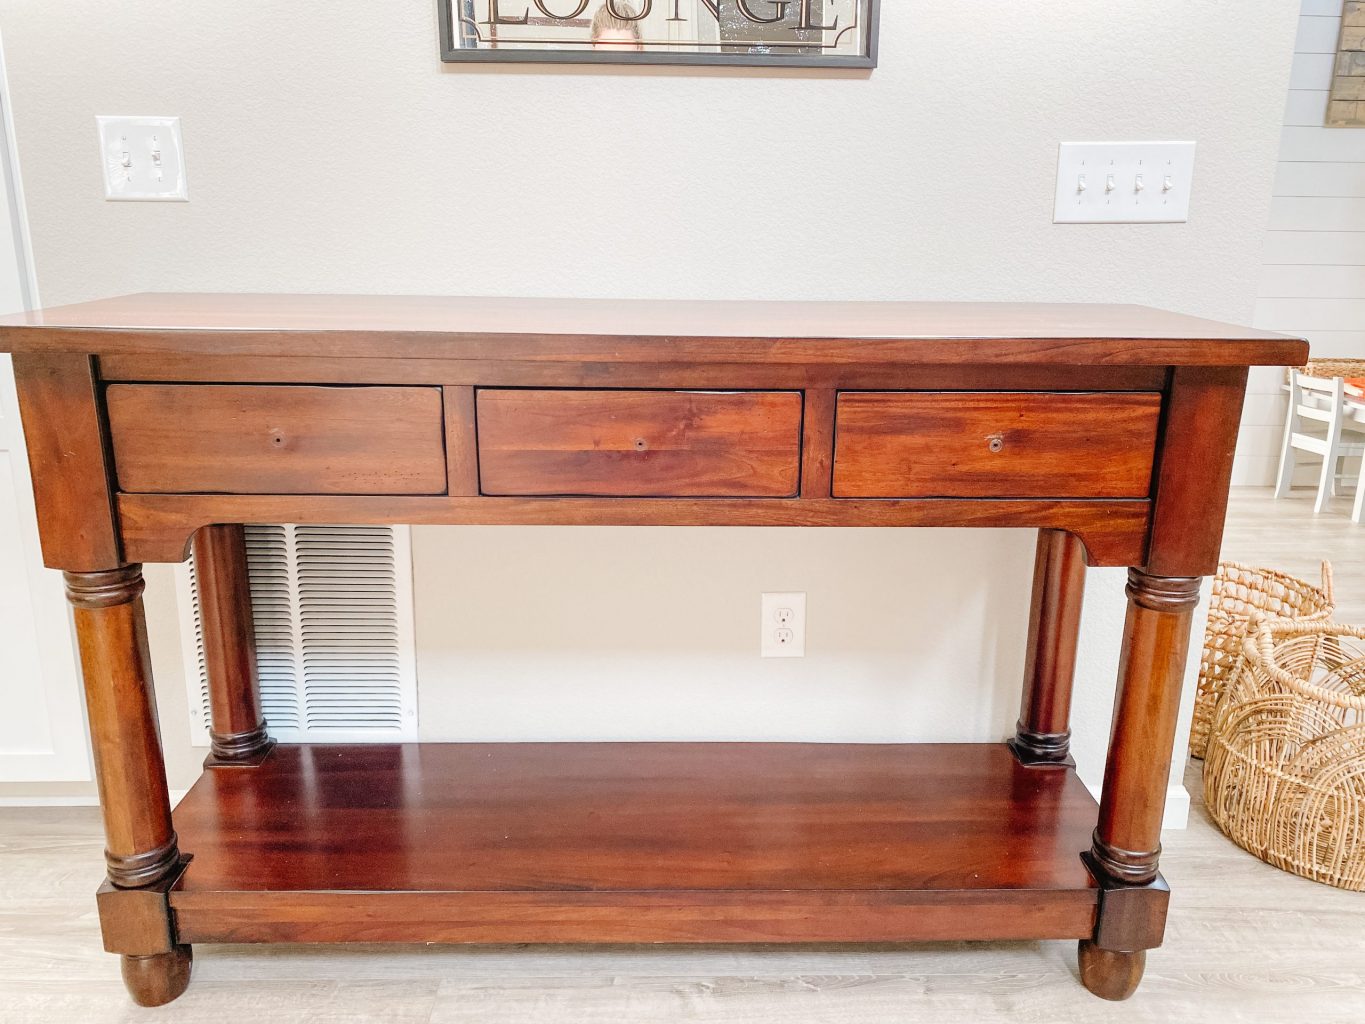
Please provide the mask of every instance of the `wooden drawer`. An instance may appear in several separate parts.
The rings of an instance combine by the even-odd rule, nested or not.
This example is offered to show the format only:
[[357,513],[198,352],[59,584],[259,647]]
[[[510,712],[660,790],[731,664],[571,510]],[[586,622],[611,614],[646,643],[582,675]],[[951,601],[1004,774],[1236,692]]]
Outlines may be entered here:
[[136,493],[380,494],[442,494],[447,486],[441,389],[429,387],[367,387],[168,385],[121,384],[108,386],[106,398],[118,484],[121,491]]
[[993,393],[907,392],[903,393],[843,393],[838,397],[833,492],[835,498],[892,497],[1143,498],[1149,495],[1161,403],[1159,393]]
[[477,394],[477,423],[481,493],[492,495],[573,495],[655,497],[794,497],[799,486],[802,397],[798,392],[721,392],[480,389]]

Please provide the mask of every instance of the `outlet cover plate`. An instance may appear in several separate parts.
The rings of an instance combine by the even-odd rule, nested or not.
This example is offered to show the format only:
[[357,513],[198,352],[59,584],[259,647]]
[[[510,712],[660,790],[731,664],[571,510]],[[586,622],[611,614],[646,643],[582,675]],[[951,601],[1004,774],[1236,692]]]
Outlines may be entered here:
[[[805,656],[806,612],[806,594],[802,592],[762,593],[761,656],[765,658],[800,658]],[[784,643],[779,637],[779,630],[790,631],[790,638]]]
[[1153,142],[1101,143],[1064,143],[1060,144],[1053,223],[1179,223],[1188,221],[1194,169],[1196,144],[1192,142]]

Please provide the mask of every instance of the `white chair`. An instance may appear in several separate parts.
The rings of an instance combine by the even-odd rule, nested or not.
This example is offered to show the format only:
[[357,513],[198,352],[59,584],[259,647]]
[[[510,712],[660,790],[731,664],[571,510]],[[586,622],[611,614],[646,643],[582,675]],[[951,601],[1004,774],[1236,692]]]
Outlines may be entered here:
[[[1353,522],[1359,524],[1365,519],[1365,469],[1362,470],[1357,486],[1353,505],[1352,518]],[[1345,401],[1347,419],[1365,423],[1365,398],[1357,398],[1347,394]]]
[[[1290,399],[1275,493],[1276,499],[1285,496],[1290,489],[1299,451],[1314,453],[1323,459],[1314,511],[1321,514],[1331,496],[1337,495],[1337,482],[1341,478],[1340,461],[1344,456],[1365,456],[1365,405],[1352,400],[1348,404],[1343,377],[1319,378],[1295,370],[1290,373]],[[1325,432],[1320,435],[1302,431],[1305,421],[1325,424]],[[1365,512],[1360,500],[1364,488],[1357,486],[1356,515]]]

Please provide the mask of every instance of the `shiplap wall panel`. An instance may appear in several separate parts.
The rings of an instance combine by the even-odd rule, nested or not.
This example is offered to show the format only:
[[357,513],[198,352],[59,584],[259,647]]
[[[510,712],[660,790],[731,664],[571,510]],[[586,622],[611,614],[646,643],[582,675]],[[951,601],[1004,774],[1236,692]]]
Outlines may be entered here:
[[1336,54],[1340,33],[1340,17],[1341,9],[1339,4],[1333,13],[1322,15],[1314,15],[1302,12],[1295,48],[1297,54]]
[[1282,299],[1305,298],[1336,299],[1339,295],[1365,295],[1365,266],[1350,265],[1312,266],[1274,265],[1265,267],[1260,285],[1260,298],[1265,299]]
[[1325,90],[1300,89],[1291,91],[1286,106],[1284,124],[1288,126],[1320,126],[1325,122],[1329,93]]
[[1282,162],[1287,156],[1296,161],[1321,161],[1358,162],[1365,159],[1365,132],[1347,129],[1305,126],[1285,126],[1281,133],[1281,156]]
[[[1365,224],[1365,199],[1359,198],[1332,196],[1275,196],[1272,201],[1269,223],[1270,230],[1334,231],[1348,225]],[[1362,157],[1365,157],[1365,135],[1362,135]]]
[[1277,170],[1275,185],[1276,198],[1311,197],[1365,197],[1365,164],[1349,162],[1301,162],[1297,163],[1282,163]]
[[1365,265],[1365,233],[1343,230],[1328,232],[1314,232],[1297,230],[1267,232],[1264,262],[1267,267],[1288,265],[1311,266],[1352,266]]
[[1314,90],[1325,91],[1329,89],[1335,62],[1335,54],[1308,54],[1298,53],[1294,58],[1291,68],[1290,90]]
[[[1286,104],[1280,154],[1255,315],[1255,326],[1303,335],[1309,339],[1314,353],[1323,356],[1365,356],[1365,130],[1324,126],[1327,98],[1332,81],[1341,26],[1342,0],[1301,0],[1296,50]],[[1259,367],[1252,372],[1234,474],[1235,484],[1271,484],[1276,472],[1286,406],[1282,370]]]
[[1267,329],[1291,332],[1332,331],[1352,331],[1365,325],[1365,297],[1357,298],[1290,297],[1286,298],[1262,298],[1256,304],[1258,325]]
[[1320,357],[1360,357],[1365,351],[1365,329],[1339,331],[1323,330],[1309,330],[1302,332],[1310,343],[1314,354]]

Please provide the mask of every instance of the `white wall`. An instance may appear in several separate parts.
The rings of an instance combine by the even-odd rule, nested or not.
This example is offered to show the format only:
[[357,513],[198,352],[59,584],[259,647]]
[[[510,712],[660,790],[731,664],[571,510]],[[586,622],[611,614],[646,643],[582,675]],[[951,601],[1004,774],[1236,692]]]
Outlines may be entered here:
[[[0,695],[5,711],[0,717],[0,778],[6,782],[64,780],[86,782],[92,777],[70,620],[60,575],[43,570],[29,471],[9,355],[0,355],[0,650],[3,654]],[[22,202],[12,159],[8,96],[3,79],[3,58],[0,53],[0,312],[28,309],[34,304],[35,283],[29,258]]]
[[[1118,5],[1081,0],[885,0],[881,67],[873,74],[440,66],[431,0],[187,4],[1,0],[40,278],[48,303],[146,289],[305,290],[670,297],[1039,299],[1143,302],[1245,323],[1251,316],[1296,19],[1281,1],[1174,0]],[[430,528],[415,531],[422,724],[427,738],[518,737],[998,738],[1012,731],[1021,666],[1033,536],[1003,532]],[[1198,182],[1188,226],[1055,226],[1050,223],[1058,140],[1197,138]],[[98,112],[182,115],[192,201],[187,205],[106,204],[101,197],[93,118]],[[1077,722],[1084,773],[1097,777],[1108,727],[1123,587],[1121,571],[1094,574]],[[810,592],[809,658],[764,663],[756,656],[758,594],[765,589]],[[154,605],[153,636],[165,715],[184,714],[174,617]],[[173,786],[192,778],[193,758],[172,748]]]
[[[1254,324],[1307,337],[1316,356],[1365,357],[1365,129],[1324,127],[1341,21],[1342,0],[1303,0],[1287,101]],[[1236,464],[1235,483],[1271,484],[1276,473],[1287,402],[1281,370],[1253,369]],[[1309,465],[1301,482],[1316,481],[1316,471]]]

